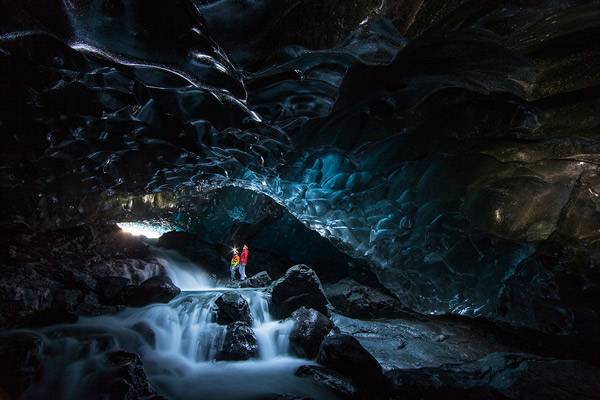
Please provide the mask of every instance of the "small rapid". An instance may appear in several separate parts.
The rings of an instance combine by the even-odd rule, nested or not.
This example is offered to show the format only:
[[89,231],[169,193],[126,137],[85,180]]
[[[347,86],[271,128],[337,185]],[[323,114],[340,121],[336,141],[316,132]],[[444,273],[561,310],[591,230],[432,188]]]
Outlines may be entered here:
[[[139,308],[128,308],[116,315],[82,318],[75,324],[53,326],[35,331],[42,339],[44,351],[42,377],[23,394],[23,399],[53,398],[58,399],[94,398],[94,372],[101,363],[105,352],[118,349],[139,354],[149,382],[156,391],[170,399],[249,399],[279,393],[286,393],[318,399],[330,399],[332,394],[315,382],[295,376],[294,371],[301,365],[311,364],[311,361],[294,357],[289,354],[289,334],[294,322],[274,320],[269,313],[268,293],[263,289],[237,289],[212,287],[207,275],[189,261],[165,252],[157,257],[175,283],[187,289],[167,304],[153,304]],[[258,346],[258,358],[243,361],[217,361],[217,356],[223,345],[227,326],[216,323],[215,301],[218,297],[229,291],[237,291],[248,303],[252,319],[252,327]]]

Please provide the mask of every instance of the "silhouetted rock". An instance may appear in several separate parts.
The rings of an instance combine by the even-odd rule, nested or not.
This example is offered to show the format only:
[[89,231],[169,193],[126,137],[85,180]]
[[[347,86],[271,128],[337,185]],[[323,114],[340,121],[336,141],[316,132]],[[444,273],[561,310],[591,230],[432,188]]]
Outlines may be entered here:
[[252,318],[249,305],[246,299],[238,293],[232,292],[228,292],[219,296],[215,301],[215,305],[217,308],[216,321],[218,324],[227,325],[233,322],[239,321],[244,322],[250,325],[252,322]]
[[328,316],[329,316],[328,301],[324,293],[319,279],[314,271],[303,264],[300,264],[289,268],[285,275],[273,283],[271,289],[273,310],[276,317],[281,319],[289,317],[294,311],[303,306],[314,309]]
[[551,398],[562,399],[595,399],[600,391],[600,369],[578,361],[550,359],[527,354],[501,353],[493,353],[479,360],[464,364],[448,364],[435,368],[401,369],[391,371],[386,374],[392,381],[394,398],[417,398],[440,399],[444,398],[485,399],[517,399],[542,400]]
[[151,397],[158,399],[163,397],[156,394],[153,388],[149,384],[143,367],[143,363],[137,354],[120,350],[105,353],[104,358],[104,362],[95,374],[96,379],[89,379],[90,382],[97,384],[96,392],[104,393],[109,395],[111,399],[139,399]]
[[227,326],[223,346],[221,350],[215,358],[219,361],[239,361],[257,357],[258,355],[258,346],[254,332],[248,324],[244,322],[233,322]]
[[269,275],[266,271],[262,271],[246,279],[240,283],[240,287],[245,288],[255,288],[266,287],[270,285],[272,281]]
[[155,276],[148,279],[138,286],[127,286],[118,295],[123,304],[131,306],[138,307],[154,303],[167,303],[181,292],[179,288],[175,286],[169,277],[165,276]]
[[29,386],[33,382],[40,372],[43,349],[42,339],[37,335],[30,333],[18,332],[20,333],[12,333],[0,334],[0,395],[4,392],[11,398],[18,398]]
[[351,378],[357,386],[363,388],[368,387],[374,393],[381,394],[387,391],[387,383],[380,364],[353,336],[341,334],[336,334],[326,337],[321,344],[317,359],[318,363]]
[[392,318],[404,315],[402,304],[395,298],[381,291],[358,283],[349,278],[347,278],[332,284],[322,284],[328,299],[337,312],[351,318],[361,318],[365,319],[378,318]]
[[353,383],[352,379],[331,369],[320,366],[308,365],[302,365],[296,371],[294,375],[309,378],[311,378],[325,385],[335,393],[340,399],[347,400],[369,399],[369,396],[362,392]]
[[334,325],[332,321],[325,315],[315,310],[302,307],[293,312],[291,317],[294,321],[294,326],[291,331],[289,337],[291,349],[297,356],[311,359],[316,357],[319,351],[319,348],[324,337],[330,332]]

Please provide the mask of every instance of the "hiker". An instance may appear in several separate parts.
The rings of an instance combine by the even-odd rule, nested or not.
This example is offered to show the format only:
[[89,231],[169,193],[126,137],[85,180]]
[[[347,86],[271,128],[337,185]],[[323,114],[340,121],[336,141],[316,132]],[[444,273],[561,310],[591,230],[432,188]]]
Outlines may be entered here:
[[248,247],[244,244],[243,249],[240,258],[239,268],[240,278],[242,281],[246,279],[245,269],[247,262],[248,252]]
[[232,256],[230,267],[231,281],[235,281],[235,272],[240,262],[240,258],[237,250],[233,250],[233,258]]

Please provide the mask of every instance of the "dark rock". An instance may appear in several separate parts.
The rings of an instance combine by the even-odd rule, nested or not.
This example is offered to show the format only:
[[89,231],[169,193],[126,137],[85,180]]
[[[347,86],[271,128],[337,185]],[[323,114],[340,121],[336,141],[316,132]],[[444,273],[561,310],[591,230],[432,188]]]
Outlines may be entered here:
[[148,396],[156,396],[157,394],[148,382],[143,367],[143,363],[137,354],[119,350],[105,353],[104,359],[104,363],[101,368],[97,373],[95,382],[98,386],[97,389],[105,393],[109,394],[111,399],[139,399]]
[[326,335],[330,332],[334,325],[332,321],[325,315],[315,310],[303,307],[293,312],[291,317],[294,321],[294,326],[291,331],[289,337],[291,349],[299,357],[312,359],[317,356],[321,343]]
[[70,323],[74,323],[78,320],[78,316],[69,311],[65,309],[48,308],[36,311],[28,315],[26,325],[32,327],[41,327],[53,325],[57,324]]
[[18,398],[29,386],[36,378],[41,371],[41,362],[43,350],[43,344],[40,337],[32,333],[18,332],[20,333],[8,333],[0,335],[0,394],[4,393],[8,394],[7,399],[14,398]]
[[258,345],[253,331],[247,323],[243,322],[233,322],[227,326],[223,346],[221,350],[215,358],[219,361],[239,361],[257,357],[258,355]]
[[170,278],[166,276],[156,276],[148,279],[139,286],[127,286],[118,295],[123,304],[136,307],[144,306],[153,303],[167,303],[179,294],[180,294],[181,290],[173,284]]
[[393,396],[399,398],[425,398],[438,399],[456,397],[471,399],[545,399],[551,398],[570,399],[595,399],[600,390],[600,370],[590,365],[577,361],[542,358],[528,354],[502,353],[493,353],[479,360],[464,364],[446,364],[436,368],[402,369],[391,371],[386,374],[391,380],[393,388]]
[[324,293],[319,279],[314,271],[303,264],[299,264],[290,268],[283,277],[274,282],[271,289],[273,310],[276,317],[281,319],[289,317],[295,310],[303,306],[314,309],[328,316],[330,315],[328,307],[328,301]]
[[83,295],[82,291],[78,290],[70,289],[63,289],[54,292],[53,294],[52,303],[51,307],[55,309],[61,309],[66,310],[70,312],[76,311],[79,305],[83,300]]
[[78,316],[90,316],[116,312],[113,306],[120,303],[117,294],[128,284],[141,282],[140,277],[153,273],[159,273],[163,267],[139,258],[149,255],[148,246],[132,235],[124,234],[116,225],[88,224],[76,227],[51,231],[40,232],[24,227],[14,227],[0,235],[0,245],[7,248],[8,258],[0,259],[0,304],[0,322],[4,328],[35,326],[74,322]]
[[387,383],[380,364],[353,336],[342,334],[335,334],[325,338],[321,344],[317,359],[318,363],[334,370],[353,379],[356,385],[360,387],[369,387],[375,393],[384,393],[387,389]]
[[271,284],[272,280],[269,275],[266,271],[262,271],[246,279],[240,283],[240,287],[245,288],[255,288],[266,287]]
[[302,365],[296,371],[294,375],[309,378],[311,378],[325,385],[330,389],[341,399],[366,399],[370,398],[356,387],[350,378],[330,369],[319,366],[309,365]]
[[238,321],[244,322],[250,325],[252,322],[252,318],[249,305],[245,298],[239,294],[234,292],[230,292],[220,295],[215,301],[215,305],[217,308],[216,320],[218,324],[226,325]]
[[108,276],[104,277],[98,277],[96,287],[96,292],[98,296],[98,300],[103,304],[112,305],[119,304],[118,294],[122,290],[127,286],[131,284],[131,280],[127,278],[123,277],[115,276]]
[[145,341],[152,347],[154,348],[156,344],[156,337],[155,333],[151,327],[147,323],[143,322],[138,322],[132,326],[132,329],[140,334]]
[[394,318],[406,315],[406,311],[403,312],[402,304],[395,298],[381,291],[358,283],[349,278],[347,278],[332,284],[323,284],[323,288],[328,299],[337,312],[348,317],[353,318],[371,319],[376,318]]

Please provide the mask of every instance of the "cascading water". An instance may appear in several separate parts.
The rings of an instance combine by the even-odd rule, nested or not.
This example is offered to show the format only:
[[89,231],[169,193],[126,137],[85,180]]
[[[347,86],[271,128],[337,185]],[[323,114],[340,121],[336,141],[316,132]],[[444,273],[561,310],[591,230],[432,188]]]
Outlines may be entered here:
[[[97,398],[94,374],[107,351],[120,349],[140,354],[150,384],[161,394],[171,399],[253,399],[273,393],[286,393],[318,399],[336,398],[328,390],[315,382],[294,376],[294,371],[301,365],[311,362],[288,355],[289,334],[294,322],[273,320],[269,314],[267,294],[261,289],[206,288],[210,283],[202,272],[195,273],[188,261],[183,261],[169,253],[156,258],[167,262],[167,271],[175,282],[187,289],[168,304],[154,304],[141,308],[129,308],[116,315],[84,318],[72,325],[58,325],[33,332],[42,338],[44,350],[42,376],[23,394],[23,399],[54,398],[58,399]],[[249,302],[252,318],[252,326],[259,348],[259,358],[245,361],[215,361],[223,345],[226,327],[215,322],[215,300],[222,294],[236,289]]]

